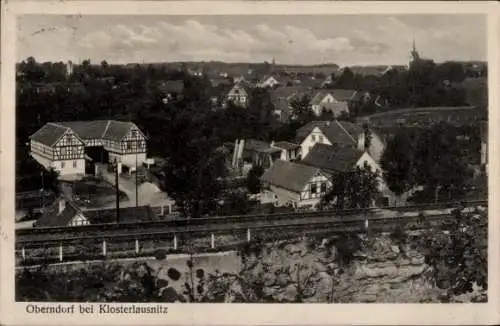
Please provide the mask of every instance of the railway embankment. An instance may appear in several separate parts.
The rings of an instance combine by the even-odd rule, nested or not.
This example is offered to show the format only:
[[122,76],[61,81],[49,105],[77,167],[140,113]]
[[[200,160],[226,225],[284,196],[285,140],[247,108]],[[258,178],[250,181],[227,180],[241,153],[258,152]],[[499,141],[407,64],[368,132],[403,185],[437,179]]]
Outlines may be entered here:
[[[240,245],[239,250],[197,255],[186,255],[168,254],[164,257],[103,261],[92,263],[72,264],[59,268],[51,267],[47,272],[57,281],[68,279],[74,285],[69,288],[88,287],[89,280],[106,279],[104,287],[94,287],[84,300],[119,301],[125,296],[147,296],[147,301],[177,302],[195,301],[210,302],[324,302],[336,303],[359,302],[391,302],[396,303],[441,302],[445,299],[452,302],[486,301],[486,291],[477,284],[465,294],[449,294],[450,284],[436,278],[436,267],[429,262],[429,253],[423,248],[421,238],[426,229],[409,229],[402,227],[394,230],[369,233],[351,233],[340,236],[336,232],[306,233],[278,237],[275,233]],[[44,291],[53,299],[66,299],[76,294],[66,293],[59,298],[57,293],[61,288],[52,286]],[[147,272],[153,279],[154,289],[144,292],[144,276]],[[445,229],[436,228],[435,232],[448,236]],[[18,273],[18,285],[22,283],[22,269]],[[487,229],[483,224],[478,229]]]

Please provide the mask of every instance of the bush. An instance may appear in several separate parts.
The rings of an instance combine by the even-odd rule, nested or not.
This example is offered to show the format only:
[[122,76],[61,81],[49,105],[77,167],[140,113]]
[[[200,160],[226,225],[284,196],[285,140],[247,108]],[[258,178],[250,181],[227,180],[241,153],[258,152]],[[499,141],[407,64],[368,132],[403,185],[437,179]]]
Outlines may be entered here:
[[166,259],[167,253],[167,251],[163,249],[159,249],[154,252],[154,256],[156,259],[161,261],[162,260]]
[[398,225],[396,226],[395,226],[390,235],[391,239],[396,242],[399,243],[404,244],[406,241],[407,236],[403,226],[402,225]]
[[196,277],[200,279],[204,278],[204,274],[205,274],[203,269],[197,269],[196,272]]
[[168,277],[174,281],[178,281],[180,279],[181,275],[181,274],[177,269],[173,268],[169,268],[167,272]]

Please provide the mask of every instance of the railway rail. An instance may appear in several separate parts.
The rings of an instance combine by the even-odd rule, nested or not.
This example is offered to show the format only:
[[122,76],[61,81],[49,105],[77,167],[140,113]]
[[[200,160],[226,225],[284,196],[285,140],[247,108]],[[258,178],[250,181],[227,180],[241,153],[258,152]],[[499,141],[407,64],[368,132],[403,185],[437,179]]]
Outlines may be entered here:
[[[85,255],[85,261],[91,260],[100,261],[104,260],[108,257],[114,258],[134,258],[154,256],[154,246],[149,245],[145,251],[139,250],[139,242],[152,240],[161,242],[160,248],[165,248],[166,243],[168,252],[175,253],[184,252],[182,248],[186,250],[186,238],[178,237],[182,234],[189,234],[188,242],[197,239],[201,239],[210,235],[211,241],[210,247],[202,247],[201,250],[234,250],[240,245],[251,240],[250,234],[261,234],[265,232],[271,232],[273,239],[287,237],[294,233],[299,233],[305,235],[322,234],[335,235],[366,232],[366,219],[357,218],[341,221],[333,221],[327,218],[320,219],[316,218],[312,221],[298,220],[291,221],[279,220],[270,221],[249,227],[248,223],[243,222],[238,224],[229,225],[193,226],[189,230],[185,229],[162,230],[146,232],[138,231],[113,235],[90,236],[60,239],[53,239],[49,241],[37,241],[29,244],[16,243],[16,252],[24,258],[17,263],[21,266],[34,266],[41,263],[50,265],[65,262],[75,262],[82,261],[82,254],[65,251],[63,247],[86,245],[85,241],[89,240],[98,246],[101,244],[103,252],[91,251]],[[394,217],[390,218],[384,217],[369,218],[369,232],[388,232],[398,225],[421,221],[421,216],[414,216]],[[52,255],[25,259],[25,252],[38,249],[45,249],[50,248],[59,248],[59,256]],[[427,223],[414,225],[418,228],[423,228],[441,223],[449,217],[448,213],[430,215],[425,217]],[[239,231],[246,231],[246,239],[241,232],[237,240],[231,244],[220,243],[215,246],[214,235],[235,235]],[[109,253],[106,249],[108,241],[113,246],[120,243],[135,243],[135,254],[133,249],[122,249],[114,253],[112,248]],[[179,239],[183,243],[178,247]],[[279,231],[275,235],[273,231]]]
[[[201,221],[197,219],[174,221],[167,223],[152,222],[147,224],[143,223],[138,228],[136,223],[126,225],[122,224],[114,224],[99,228],[93,226],[91,231],[88,226],[68,228],[63,233],[40,232],[26,232],[22,230],[21,234],[17,234],[16,247],[36,247],[76,243],[88,240],[106,239],[117,240],[125,239],[138,240],[154,239],[164,237],[172,237],[176,234],[219,233],[224,233],[242,230],[256,230],[282,228],[300,228],[306,226],[312,226],[316,228],[329,227],[335,227],[341,230],[345,227],[350,226],[357,228],[364,228],[367,220],[371,226],[384,225],[392,225],[404,222],[406,223],[419,221],[421,217],[417,215],[387,217],[361,214],[337,216],[324,212],[313,212],[315,213],[300,217],[283,214],[276,216],[265,216],[247,218],[235,217],[229,217],[212,218]],[[449,212],[424,216],[427,221],[443,220],[449,216]]]
[[331,218],[342,218],[342,221],[357,215],[365,217],[367,213],[375,213],[379,211],[389,210],[398,212],[409,211],[419,211],[437,209],[447,209],[462,206],[488,206],[488,200],[477,200],[475,201],[459,202],[419,205],[396,207],[356,209],[330,210],[279,213],[271,214],[243,215],[224,216],[186,219],[180,219],[156,221],[125,223],[116,223],[94,224],[82,226],[65,227],[38,227],[27,229],[20,229],[16,230],[16,235],[17,239],[30,238],[36,239],[37,235],[49,234],[52,236],[59,234],[85,233],[98,231],[102,232],[107,231],[113,232],[118,230],[139,229],[144,229],[184,227],[200,225],[227,224],[239,222],[253,222],[273,220],[281,220],[294,218],[307,219],[307,221],[314,217],[321,217],[328,216]]

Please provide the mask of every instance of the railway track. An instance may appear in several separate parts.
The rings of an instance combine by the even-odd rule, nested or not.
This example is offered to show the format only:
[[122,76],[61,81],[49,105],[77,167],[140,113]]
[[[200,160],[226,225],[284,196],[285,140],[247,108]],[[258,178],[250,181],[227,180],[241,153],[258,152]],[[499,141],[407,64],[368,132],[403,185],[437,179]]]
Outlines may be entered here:
[[[58,234],[43,233],[20,236],[16,239],[16,247],[32,248],[76,244],[89,240],[93,241],[100,240],[125,241],[142,240],[150,240],[166,238],[172,239],[174,235],[189,234],[194,237],[204,234],[228,234],[249,229],[257,231],[278,229],[283,230],[317,228],[334,228],[340,232],[354,231],[358,230],[362,231],[365,227],[365,223],[367,219],[371,230],[376,230],[380,227],[384,228],[403,223],[417,222],[422,217],[416,216],[401,216],[391,217],[369,216],[355,216],[333,217],[329,215],[306,218],[292,218],[248,220],[234,220],[229,223],[193,224],[143,228],[126,229],[120,228],[103,230],[94,232],[87,231]],[[443,213],[425,216],[426,221],[441,221],[449,217],[449,213]]]
[[[271,214],[244,215],[226,216],[202,218],[157,221],[134,223],[117,223],[97,224],[75,227],[48,227],[16,230],[16,237],[23,237],[38,234],[51,234],[79,232],[91,232],[97,230],[101,231],[123,229],[121,230],[144,228],[169,227],[195,225],[224,224],[245,221],[277,220],[295,218],[308,218],[326,216],[345,218],[358,215],[361,216],[370,213],[375,213],[381,209],[375,208],[368,208],[366,209],[323,210],[325,211],[283,213]],[[487,205],[487,200],[476,200],[476,201],[430,204],[385,208],[382,210],[389,210],[398,212],[453,208],[460,206]]]

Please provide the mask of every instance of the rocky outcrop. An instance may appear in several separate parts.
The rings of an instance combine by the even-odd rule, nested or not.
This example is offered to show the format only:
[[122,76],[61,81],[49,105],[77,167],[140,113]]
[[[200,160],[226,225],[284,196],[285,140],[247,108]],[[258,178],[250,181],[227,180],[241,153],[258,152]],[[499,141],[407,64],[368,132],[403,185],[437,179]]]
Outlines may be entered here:
[[382,235],[372,239],[359,236],[353,241],[358,241],[360,246],[353,254],[350,262],[346,263],[339,259],[342,254],[336,246],[334,239],[299,239],[266,244],[260,252],[247,254],[244,258],[243,278],[261,280],[263,293],[268,301],[279,302],[393,302],[437,302],[442,291],[436,288],[430,278],[431,268],[425,264],[424,257],[419,251],[409,245],[397,244],[387,236]]

